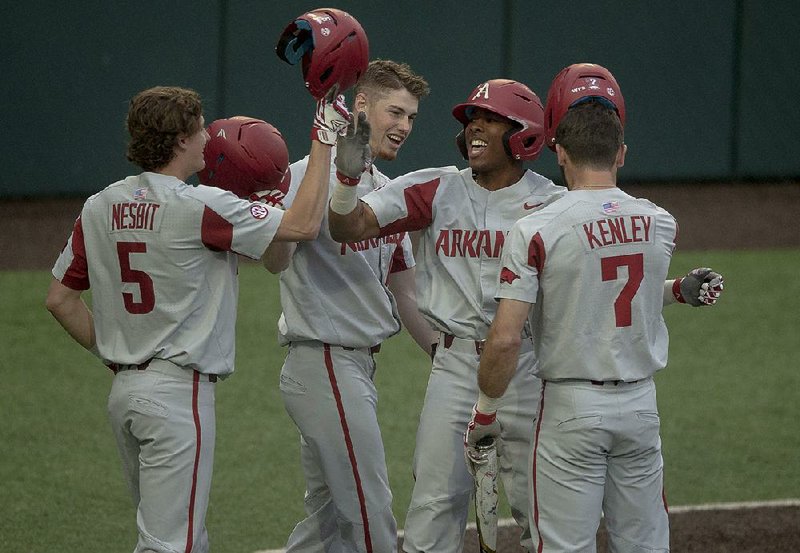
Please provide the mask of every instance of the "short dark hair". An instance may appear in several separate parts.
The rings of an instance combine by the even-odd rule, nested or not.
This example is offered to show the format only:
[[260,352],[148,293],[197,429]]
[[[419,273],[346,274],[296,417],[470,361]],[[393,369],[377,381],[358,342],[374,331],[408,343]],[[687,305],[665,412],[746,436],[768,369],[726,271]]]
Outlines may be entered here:
[[131,138],[127,148],[127,159],[136,164],[146,171],[153,171],[165,167],[175,156],[175,146],[180,135],[192,135],[200,129],[202,112],[201,98],[196,91],[184,88],[159,86],[147,89],[134,96],[130,101],[126,122],[127,128]]
[[591,100],[569,109],[561,121],[556,131],[556,144],[560,144],[566,151],[573,163],[580,166],[586,166],[596,169],[606,169],[614,165],[620,147],[624,142],[624,133],[619,117],[615,111],[597,101]]
[[367,70],[361,77],[355,87],[354,94],[362,92],[375,91],[379,93],[386,91],[405,89],[416,98],[420,99],[429,94],[430,90],[428,83],[423,77],[415,73],[407,63],[399,63],[391,60],[377,59],[370,62]]

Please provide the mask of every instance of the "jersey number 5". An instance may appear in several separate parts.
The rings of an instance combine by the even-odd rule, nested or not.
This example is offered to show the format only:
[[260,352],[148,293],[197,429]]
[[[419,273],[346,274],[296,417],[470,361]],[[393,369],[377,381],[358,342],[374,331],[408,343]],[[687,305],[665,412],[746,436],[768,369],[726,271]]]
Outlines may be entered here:
[[602,281],[618,280],[618,267],[627,266],[628,279],[614,303],[615,318],[617,327],[624,327],[631,326],[631,303],[639,288],[644,275],[643,253],[624,255],[601,258]]
[[151,312],[155,305],[155,297],[153,281],[149,275],[142,271],[131,268],[130,261],[131,254],[136,253],[146,253],[147,249],[146,243],[142,242],[117,242],[117,250],[121,273],[121,278],[124,283],[133,283],[139,285],[140,297],[140,302],[135,302],[133,293],[123,292],[123,299],[125,308],[129,313],[136,314],[145,314]]

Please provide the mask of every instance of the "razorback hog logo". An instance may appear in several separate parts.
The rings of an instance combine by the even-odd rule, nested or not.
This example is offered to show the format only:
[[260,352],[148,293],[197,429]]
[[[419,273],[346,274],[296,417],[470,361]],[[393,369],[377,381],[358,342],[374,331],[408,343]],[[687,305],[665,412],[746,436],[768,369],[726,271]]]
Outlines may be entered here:
[[500,273],[500,282],[502,283],[504,282],[509,284],[513,284],[513,281],[520,278],[520,276],[516,274],[507,267],[503,267]]

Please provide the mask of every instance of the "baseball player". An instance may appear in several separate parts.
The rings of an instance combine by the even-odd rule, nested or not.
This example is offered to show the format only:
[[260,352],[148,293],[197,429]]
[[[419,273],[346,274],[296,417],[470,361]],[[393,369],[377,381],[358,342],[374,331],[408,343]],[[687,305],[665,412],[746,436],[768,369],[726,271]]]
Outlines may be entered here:
[[514,225],[504,251],[497,295],[501,299],[480,364],[478,379],[481,390],[475,412],[465,435],[470,446],[487,435],[500,436],[502,423],[495,415],[503,394],[514,373],[523,328],[532,328],[535,353],[540,361],[536,372],[543,381],[541,397],[531,396],[540,405],[533,446],[531,489],[531,528],[537,552],[594,551],[596,531],[603,511],[606,517],[611,551],[669,551],[668,516],[664,495],[658,412],[652,375],[666,365],[668,337],[661,311],[666,277],[677,234],[677,224],[671,214],[646,200],[633,198],[616,187],[617,169],[623,165],[627,147],[623,143],[622,124],[614,109],[594,100],[569,108],[554,133],[556,152],[570,192]]
[[[45,305],[76,342],[95,353],[115,374],[107,406],[125,474],[137,511],[138,552],[208,552],[205,518],[211,482],[215,436],[215,383],[234,371],[234,330],[237,302],[237,255],[260,259],[271,242],[314,239],[318,232],[327,196],[322,191],[327,181],[331,146],[313,140],[306,175],[291,208],[286,211],[244,200],[218,188],[186,185],[187,178],[204,168],[204,147],[210,138],[204,127],[200,96],[192,90],[174,87],[156,87],[139,92],[130,102],[126,123],[131,137],[127,157],[144,171],[116,182],[88,199],[56,264]],[[326,108],[329,99],[321,99],[318,113],[335,113],[334,119],[315,118],[314,127],[320,134],[336,133],[346,119]],[[92,286],[92,311],[84,304],[81,294]]]
[[[417,295],[420,311],[440,335],[417,434],[414,462],[415,483],[406,520],[404,551],[461,552],[474,483],[464,458],[463,433],[478,394],[476,373],[487,333],[496,311],[495,293],[500,258],[507,233],[516,221],[566,191],[544,177],[524,168],[523,163],[537,158],[544,142],[543,108],[538,97],[524,84],[508,79],[494,79],[477,85],[466,101],[454,107],[453,114],[464,127],[457,137],[457,145],[470,166],[462,171],[454,167],[420,170],[394,180],[384,187],[359,199],[344,182],[335,188],[329,209],[329,225],[333,238],[341,241],[364,240],[402,231],[422,231],[417,252]],[[499,458],[500,474],[513,516],[523,530],[522,545],[529,548],[531,543],[527,520],[527,481],[531,426],[538,406],[529,399],[538,396],[542,383],[532,374],[536,363],[530,339],[522,343],[507,397],[497,415],[503,429]],[[529,338],[531,329],[524,327],[520,334]]]
[[[307,487],[304,500],[307,517],[296,525],[287,542],[286,551],[388,552],[397,550],[397,535],[382,439],[377,418],[377,391],[373,380],[376,370],[375,355],[383,341],[401,331],[401,320],[414,339],[428,352],[435,337],[417,310],[414,289],[414,260],[408,233],[392,233],[375,240],[354,241],[342,244],[332,241],[325,224],[315,241],[276,247],[268,265],[273,271],[284,269],[280,277],[282,313],[279,323],[280,342],[289,348],[280,376],[280,388],[286,409],[301,433],[301,460]],[[389,162],[394,159],[412,130],[420,99],[428,93],[428,84],[405,64],[384,60],[372,61],[354,89],[354,111],[367,119],[371,128],[369,144],[373,156]],[[349,182],[362,196],[389,181],[374,165],[363,175],[364,165],[354,156],[342,155],[355,143],[340,138],[330,170],[331,189],[340,179]],[[307,158],[291,165],[292,181],[284,204],[293,205],[299,180],[307,170]]]

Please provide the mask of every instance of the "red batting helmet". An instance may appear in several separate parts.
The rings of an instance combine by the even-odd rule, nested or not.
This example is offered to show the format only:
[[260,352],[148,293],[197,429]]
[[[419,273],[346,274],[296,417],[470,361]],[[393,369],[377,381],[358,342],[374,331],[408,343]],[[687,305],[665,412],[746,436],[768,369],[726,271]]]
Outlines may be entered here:
[[241,198],[250,199],[259,192],[270,192],[274,199],[281,200],[288,191],[290,180],[288,149],[280,132],[270,124],[262,120],[243,116],[215,120],[208,128],[210,139],[204,148],[205,168],[197,174],[201,183],[231,191]]
[[[494,79],[481,84],[473,90],[466,102],[456,105],[451,113],[465,126],[469,123],[472,109],[479,108],[485,109],[511,120],[516,125],[504,135],[504,146],[510,156],[518,160],[533,160],[538,157],[544,142],[544,111],[540,100],[536,94],[525,85],[516,81],[504,79]],[[463,156],[468,159],[463,130],[457,137],[457,143]]]
[[591,99],[596,99],[606,104],[617,111],[623,128],[625,124],[625,107],[623,95],[616,80],[609,70],[597,64],[585,63],[577,63],[562,69],[552,82],[547,96],[545,112],[545,130],[546,142],[549,148],[555,151],[555,136],[557,127],[569,108]]
[[281,35],[276,46],[276,54],[283,60],[292,65],[302,60],[302,72],[306,87],[315,99],[320,99],[337,83],[340,93],[353,86],[367,69],[369,58],[367,37],[360,23],[348,13],[334,8],[320,8],[303,14],[288,25]]

